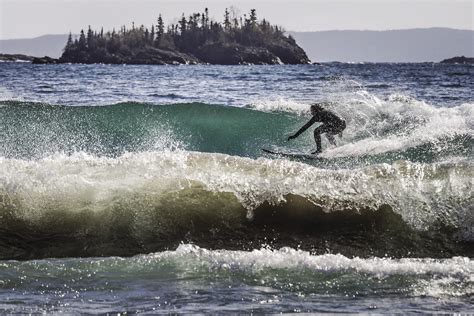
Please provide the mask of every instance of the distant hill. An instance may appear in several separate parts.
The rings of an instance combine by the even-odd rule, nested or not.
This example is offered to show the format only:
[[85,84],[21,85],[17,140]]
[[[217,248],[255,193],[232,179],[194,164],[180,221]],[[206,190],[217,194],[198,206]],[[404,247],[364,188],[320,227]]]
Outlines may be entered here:
[[444,59],[456,56],[474,56],[474,30],[459,30],[444,28],[430,28],[428,29],[415,29],[384,31],[331,31],[309,32],[290,32],[298,43],[307,53],[309,58],[314,62],[326,62],[330,61],[353,62],[439,62]]
[[46,35],[34,38],[28,39],[20,39],[0,40],[0,53],[7,54],[21,54],[33,56],[48,56],[56,58],[60,57],[65,46],[68,36],[67,34],[62,34],[58,35]]
[[[459,30],[444,28],[430,28],[428,29],[415,29],[384,31],[331,31],[309,32],[289,32],[295,39],[299,46],[303,48],[313,62],[339,61],[344,62],[361,62],[365,61],[376,62],[421,62],[428,61],[437,62],[455,56],[474,56],[474,30]],[[0,53],[11,54],[23,54],[37,56],[47,55],[56,58],[60,56],[67,40],[67,34],[47,35],[31,39],[0,40]]]

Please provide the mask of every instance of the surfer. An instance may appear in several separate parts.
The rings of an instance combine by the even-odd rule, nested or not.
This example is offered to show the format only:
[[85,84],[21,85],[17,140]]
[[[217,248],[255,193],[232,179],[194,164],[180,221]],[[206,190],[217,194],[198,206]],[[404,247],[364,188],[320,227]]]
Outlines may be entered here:
[[312,154],[317,154],[322,152],[321,143],[321,134],[325,133],[328,140],[332,145],[336,146],[336,142],[334,137],[337,133],[342,138],[342,133],[346,126],[345,121],[333,113],[329,111],[324,109],[320,104],[313,104],[310,109],[313,116],[305,125],[298,130],[295,134],[288,137],[288,141],[297,137],[306,130],[317,121],[323,123],[314,130],[314,138],[317,146],[316,151],[312,152]]

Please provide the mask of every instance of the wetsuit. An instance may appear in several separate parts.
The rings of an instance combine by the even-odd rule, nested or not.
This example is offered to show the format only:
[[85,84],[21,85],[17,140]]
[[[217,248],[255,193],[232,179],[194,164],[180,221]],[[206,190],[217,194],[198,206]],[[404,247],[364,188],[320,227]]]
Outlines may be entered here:
[[335,141],[333,135],[339,134],[341,136],[343,131],[346,127],[345,121],[340,118],[332,112],[325,110],[318,110],[309,121],[292,136],[289,137],[290,140],[297,137],[317,121],[323,123],[314,130],[314,136],[317,148],[314,153],[319,153],[322,151],[321,146],[321,134],[326,133],[326,136],[331,143],[335,146]]

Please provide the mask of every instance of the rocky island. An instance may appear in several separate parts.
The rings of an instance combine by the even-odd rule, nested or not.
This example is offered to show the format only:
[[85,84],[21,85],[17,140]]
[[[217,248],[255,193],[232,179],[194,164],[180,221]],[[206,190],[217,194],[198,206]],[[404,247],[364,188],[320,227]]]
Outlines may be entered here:
[[254,8],[249,14],[242,17],[232,16],[226,8],[224,15],[224,21],[220,23],[210,19],[207,7],[202,13],[195,13],[187,17],[183,14],[178,23],[165,26],[161,14],[157,19],[157,24],[148,28],[143,25],[136,27],[133,23],[131,28],[121,27],[119,31],[104,32],[103,28],[98,32],[93,30],[89,27],[86,33],[81,29],[79,38],[74,40],[70,34],[62,55],[58,60],[37,60],[38,64],[44,61],[48,63],[79,63],[134,64],[216,64],[227,65],[250,64],[304,64],[311,63],[304,50],[297,44],[292,36],[286,36],[282,28],[271,24],[264,19],[259,22]]
[[458,56],[451,58],[442,60],[440,63],[449,64],[474,64],[474,58],[472,57]]

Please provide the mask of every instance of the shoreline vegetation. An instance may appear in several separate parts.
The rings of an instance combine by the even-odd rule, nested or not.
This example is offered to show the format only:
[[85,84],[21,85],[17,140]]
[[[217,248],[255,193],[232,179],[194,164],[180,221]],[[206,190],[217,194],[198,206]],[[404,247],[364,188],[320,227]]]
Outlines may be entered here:
[[228,65],[251,64],[309,64],[310,61],[305,51],[299,46],[291,35],[286,36],[283,28],[276,25],[272,25],[265,19],[258,21],[255,9],[239,17],[225,10],[223,23],[210,19],[207,7],[202,13],[194,13],[187,17],[183,14],[180,20],[175,24],[165,26],[161,13],[158,17],[156,23],[149,28],[142,25],[137,27],[133,22],[131,28],[123,26],[118,30],[104,32],[103,28],[99,31],[93,31],[89,25],[87,32],[81,31],[79,37],[74,40],[70,32],[62,57],[58,59],[52,59],[36,60],[37,63],[79,63],[90,64],[94,63],[115,64],[155,64],[159,65],[174,64],[213,64]]

